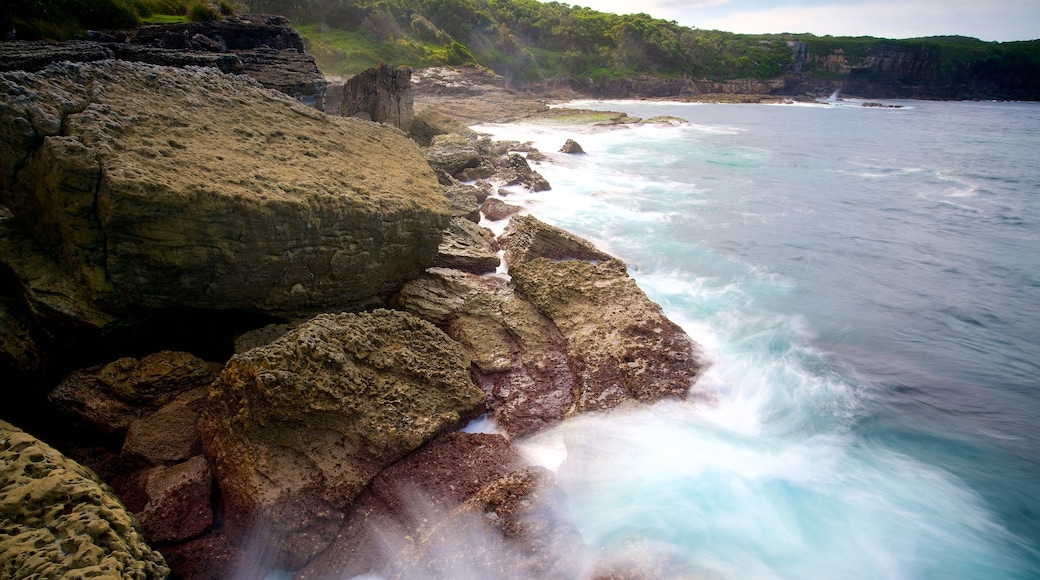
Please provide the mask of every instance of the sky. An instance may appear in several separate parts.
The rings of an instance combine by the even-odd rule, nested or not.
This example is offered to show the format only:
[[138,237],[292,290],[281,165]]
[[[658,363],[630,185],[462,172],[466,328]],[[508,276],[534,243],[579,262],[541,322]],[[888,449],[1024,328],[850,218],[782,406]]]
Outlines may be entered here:
[[643,12],[657,18],[676,21],[685,26],[741,33],[811,33],[816,35],[851,36],[871,36],[885,38],[908,38],[943,35],[957,35],[973,37],[988,41],[1008,41],[1040,39],[1040,0],[638,0],[571,0],[572,4],[591,8],[595,10],[622,14]]

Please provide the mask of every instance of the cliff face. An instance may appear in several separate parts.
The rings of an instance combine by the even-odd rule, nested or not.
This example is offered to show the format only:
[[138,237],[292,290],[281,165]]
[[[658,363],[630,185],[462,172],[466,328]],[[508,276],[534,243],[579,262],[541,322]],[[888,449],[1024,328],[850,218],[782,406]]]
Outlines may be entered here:
[[961,53],[954,54],[952,49],[925,44],[912,44],[908,42],[878,42],[862,50],[849,50],[835,48],[809,53],[806,58],[808,70],[815,71],[815,78],[835,79],[835,88],[841,88],[842,93],[868,98],[901,98],[961,100],[970,99],[1040,100],[1040,66],[1027,62],[1010,59],[991,58],[980,60]]

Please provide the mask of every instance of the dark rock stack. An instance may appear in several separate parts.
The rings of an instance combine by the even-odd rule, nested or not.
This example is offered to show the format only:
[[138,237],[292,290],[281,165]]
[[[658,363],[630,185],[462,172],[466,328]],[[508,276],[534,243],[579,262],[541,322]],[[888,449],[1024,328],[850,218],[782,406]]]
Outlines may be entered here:
[[330,114],[350,117],[355,116],[381,123],[386,123],[407,131],[413,120],[413,100],[411,88],[411,68],[403,66],[394,68],[387,65],[382,65],[376,68],[369,69],[343,82],[330,83],[327,89],[325,111]]

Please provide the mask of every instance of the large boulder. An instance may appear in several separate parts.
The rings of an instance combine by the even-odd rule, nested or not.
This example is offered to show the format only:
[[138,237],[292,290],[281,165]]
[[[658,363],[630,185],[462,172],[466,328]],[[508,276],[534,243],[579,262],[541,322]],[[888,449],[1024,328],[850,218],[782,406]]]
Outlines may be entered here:
[[511,265],[518,264],[540,258],[545,258],[556,261],[565,260],[607,261],[614,258],[597,248],[586,240],[562,229],[545,223],[530,215],[518,215],[513,217],[499,240],[505,251],[505,261]]
[[478,274],[494,272],[500,264],[501,260],[497,253],[499,249],[498,245],[490,231],[464,218],[455,217],[446,230],[434,265],[438,267],[451,268]]
[[434,137],[439,135],[458,134],[470,140],[477,140],[476,132],[455,118],[433,109],[427,109],[414,116],[408,130],[409,136],[422,146],[428,146],[432,144]]
[[628,275],[625,264],[617,259],[595,264],[579,260],[553,261],[543,257],[533,261],[511,265],[509,270],[518,292],[554,323],[566,339],[568,353],[577,366],[580,379],[576,389],[575,412],[611,409],[631,400],[647,403],[669,398],[686,398],[701,368],[695,344],[679,326],[665,317],[659,305],[649,300]]
[[227,364],[198,423],[226,505],[226,527],[240,540],[249,536],[271,550],[277,565],[295,569],[320,552],[333,540],[350,505],[380,470],[474,413],[484,396],[469,378],[469,361],[457,345],[431,324],[404,312],[380,310],[361,314],[322,314],[269,344],[234,356]]
[[451,337],[460,343],[474,366],[473,377],[487,395],[486,407],[502,429],[514,436],[528,434],[559,422],[574,411],[579,378],[574,361],[569,358],[566,340],[554,323],[521,297],[500,278],[475,276],[455,270],[431,267],[426,274],[406,285],[395,299],[398,305],[444,328]]
[[[0,199],[29,229],[34,240],[55,260],[66,282],[107,313],[122,313],[134,309],[184,307],[282,312],[378,303],[432,261],[450,215],[447,201],[418,148],[396,130],[360,120],[329,117],[241,76],[225,75],[210,69],[179,69],[111,61],[88,64],[57,63],[37,73],[11,72],[0,76]],[[16,271],[25,286],[33,275]]]
[[0,576],[7,578],[99,578],[164,579],[170,572],[162,557],[145,543],[137,523],[105,484],[90,470],[65,457],[53,448],[10,424],[0,421],[0,515]]
[[472,140],[458,134],[449,134],[447,135],[438,135],[434,137],[430,147],[426,151],[427,160],[435,170],[444,172],[449,175],[453,176],[465,169],[479,166],[483,162],[476,146]]

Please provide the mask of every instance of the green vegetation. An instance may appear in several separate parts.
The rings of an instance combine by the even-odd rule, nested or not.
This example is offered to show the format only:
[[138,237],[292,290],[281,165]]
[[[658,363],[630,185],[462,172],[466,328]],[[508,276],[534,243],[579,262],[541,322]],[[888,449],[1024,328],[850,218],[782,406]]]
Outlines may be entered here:
[[[1030,79],[1040,74],[1040,41],[997,43],[956,36],[897,40],[785,34],[747,35],[686,27],[644,14],[616,15],[562,3],[531,0],[246,0],[240,11],[282,14],[290,18],[325,72],[348,76],[381,63],[415,66],[478,64],[490,68],[515,84],[541,83],[563,78],[600,81],[643,75],[723,81],[739,79],[765,80],[808,71],[819,81],[841,81],[851,68],[869,68],[874,58],[889,53],[915,54],[931,64],[929,83],[970,83],[972,78]],[[164,23],[218,19],[237,9],[227,0],[129,0],[0,0],[0,25],[6,31],[15,28],[18,38],[62,39],[89,29],[125,28],[145,23]],[[804,43],[806,59],[796,63],[793,56],[796,43]]]
[[215,5],[208,0],[4,0],[0,10],[0,29],[6,35],[13,31],[15,38],[29,40],[63,40],[85,33],[87,29],[98,30],[130,29],[145,24],[161,24],[218,19],[236,12],[236,5],[229,0],[221,0]]

